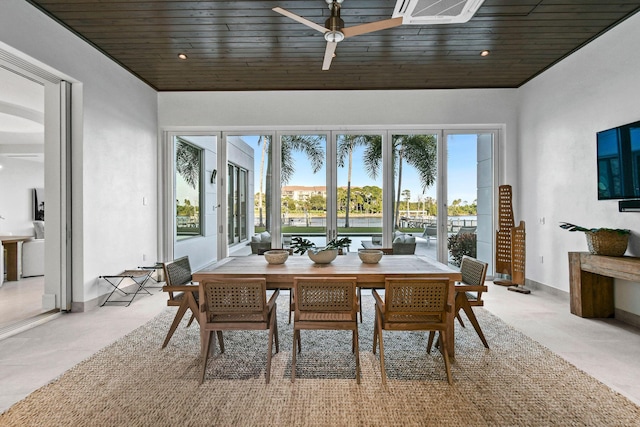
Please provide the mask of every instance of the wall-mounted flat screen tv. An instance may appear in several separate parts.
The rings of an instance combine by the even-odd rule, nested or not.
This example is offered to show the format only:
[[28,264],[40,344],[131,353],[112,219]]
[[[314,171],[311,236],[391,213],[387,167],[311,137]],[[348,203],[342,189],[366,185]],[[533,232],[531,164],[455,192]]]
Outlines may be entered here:
[[640,199],[640,121],[598,132],[597,137],[598,192],[598,200],[617,199]]

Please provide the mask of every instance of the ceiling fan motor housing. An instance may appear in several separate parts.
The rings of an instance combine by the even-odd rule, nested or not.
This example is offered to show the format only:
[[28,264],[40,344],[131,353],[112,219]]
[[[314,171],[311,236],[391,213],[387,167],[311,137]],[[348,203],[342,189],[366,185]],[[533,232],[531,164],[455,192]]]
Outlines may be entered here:
[[330,16],[325,22],[325,27],[331,31],[341,31],[342,28],[344,28],[344,21],[338,16]]

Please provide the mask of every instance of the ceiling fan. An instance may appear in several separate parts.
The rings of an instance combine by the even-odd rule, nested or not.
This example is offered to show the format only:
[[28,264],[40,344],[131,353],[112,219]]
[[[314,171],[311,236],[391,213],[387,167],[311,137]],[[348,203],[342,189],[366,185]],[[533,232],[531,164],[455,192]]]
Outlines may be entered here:
[[398,26],[402,24],[404,18],[400,17],[344,28],[344,22],[340,17],[340,11],[342,0],[326,0],[328,6],[331,11],[331,15],[325,22],[324,27],[286,10],[276,6],[272,10],[320,32],[324,33],[324,37],[327,42],[322,69],[322,70],[329,70],[336,48],[337,43],[347,38],[376,31]]

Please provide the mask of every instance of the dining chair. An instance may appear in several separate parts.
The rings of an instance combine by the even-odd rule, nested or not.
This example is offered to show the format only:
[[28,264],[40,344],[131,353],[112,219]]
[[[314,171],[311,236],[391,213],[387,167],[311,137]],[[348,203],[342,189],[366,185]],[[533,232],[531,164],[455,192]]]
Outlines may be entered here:
[[360,366],[358,336],[358,323],[357,319],[358,307],[358,302],[356,294],[356,277],[294,277],[293,287],[294,291],[294,326],[291,374],[291,381],[295,382],[296,368],[296,352],[301,352],[301,345],[300,330],[352,330],[352,351],[355,355],[356,371],[356,382],[360,384]]
[[163,291],[168,293],[168,297],[167,306],[179,306],[178,310],[163,343],[162,348],[167,346],[173,334],[187,311],[191,310],[192,314],[187,326],[190,326],[194,319],[198,320],[196,316],[198,312],[198,287],[192,281],[192,273],[188,256],[184,256],[173,261],[167,262],[162,264],[165,278],[165,286],[163,286]]
[[460,310],[464,311],[470,321],[485,347],[490,348],[481,329],[472,307],[483,306],[482,293],[488,291],[488,287],[484,285],[488,266],[488,264],[466,255],[462,258],[460,270],[463,279],[455,285],[456,296],[455,299],[455,314],[462,327],[465,326],[460,316]]
[[239,279],[208,280],[201,283],[199,288],[200,296],[200,310],[201,350],[203,362],[201,380],[201,384],[204,380],[210,350],[215,344],[215,337],[212,332],[217,332],[221,353],[225,352],[222,332],[230,330],[269,330],[268,337],[266,371],[266,384],[270,381],[272,346],[275,342],[275,352],[279,353],[279,344],[276,313],[277,309],[276,300],[279,294],[279,290],[275,291],[267,302],[266,291],[266,278],[253,278],[249,279],[237,278]]
[[[383,330],[392,331],[439,331],[439,347],[444,359],[446,373],[448,382],[452,383],[449,358],[446,342],[447,314],[453,310],[448,302],[449,288],[449,279],[444,278],[386,278],[384,300],[376,290],[371,290],[375,300],[375,311],[373,349],[374,355],[379,342],[382,383],[386,385],[386,372],[384,362]],[[429,346],[427,352],[431,351]]]

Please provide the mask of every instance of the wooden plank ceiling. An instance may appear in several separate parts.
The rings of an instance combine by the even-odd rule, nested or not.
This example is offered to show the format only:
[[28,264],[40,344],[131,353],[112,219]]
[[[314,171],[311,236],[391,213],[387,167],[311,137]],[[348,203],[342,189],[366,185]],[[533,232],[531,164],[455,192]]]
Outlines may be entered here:
[[[474,88],[511,88],[518,87],[598,35],[640,10],[640,0],[486,0],[472,19],[464,24],[442,25],[407,25],[346,39],[339,43],[330,70],[321,70],[326,43],[321,33],[272,11],[273,7],[279,6],[323,26],[330,12],[324,0],[283,1],[85,0],[28,0],[33,4],[91,43],[158,91],[326,90]],[[391,18],[396,0],[344,0],[341,14],[346,27]],[[486,49],[491,51],[490,56],[480,57],[480,52]],[[188,54],[188,60],[178,60],[178,53]]]

